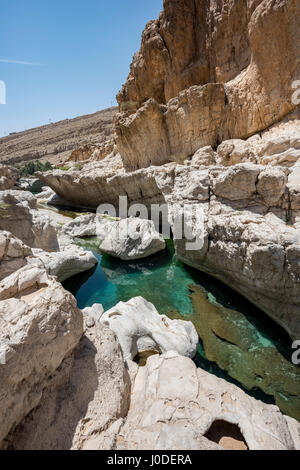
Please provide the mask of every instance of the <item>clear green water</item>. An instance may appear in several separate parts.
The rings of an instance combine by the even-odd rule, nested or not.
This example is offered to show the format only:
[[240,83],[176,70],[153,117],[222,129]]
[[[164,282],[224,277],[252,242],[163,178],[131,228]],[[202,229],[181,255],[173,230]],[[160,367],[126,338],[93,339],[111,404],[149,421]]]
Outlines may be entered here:
[[169,309],[176,309],[183,315],[193,314],[193,306],[189,297],[190,291],[189,286],[193,280],[182,264],[175,261],[172,243],[168,242],[168,249],[158,254],[143,260],[124,262],[101,253],[97,247],[97,240],[87,239],[80,245],[92,250],[99,261],[97,267],[88,273],[76,276],[63,284],[75,295],[80,309],[100,302],[106,311],[120,301],[127,301],[136,296],[141,296],[153,303],[161,314],[168,314]]
[[200,336],[199,350],[195,360],[197,365],[239,386],[249,394],[267,403],[276,403],[284,413],[300,419],[300,370],[289,362],[292,354],[290,337],[263,313],[235,292],[210,276],[188,267],[176,259],[172,242],[168,242],[165,251],[146,259],[126,262],[101,254],[97,238],[78,241],[84,248],[92,250],[99,262],[95,268],[88,272],[76,276],[64,282],[64,287],[76,297],[79,307],[84,308],[100,302],[106,311],[120,301],[127,301],[133,297],[140,296],[153,303],[159,312],[173,318],[183,318],[193,322]]

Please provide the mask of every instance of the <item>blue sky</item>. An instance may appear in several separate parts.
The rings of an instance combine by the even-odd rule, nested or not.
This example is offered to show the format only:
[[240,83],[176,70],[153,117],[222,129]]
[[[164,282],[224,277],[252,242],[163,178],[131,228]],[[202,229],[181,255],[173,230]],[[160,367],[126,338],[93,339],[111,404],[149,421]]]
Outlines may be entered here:
[[0,136],[6,135],[10,132],[19,131],[40,125],[97,111],[115,104],[115,96],[126,79],[133,54],[139,49],[142,31],[149,20],[157,17],[163,6],[163,0],[8,0],[1,2],[0,55],[0,79],[6,83],[6,105],[0,104]]

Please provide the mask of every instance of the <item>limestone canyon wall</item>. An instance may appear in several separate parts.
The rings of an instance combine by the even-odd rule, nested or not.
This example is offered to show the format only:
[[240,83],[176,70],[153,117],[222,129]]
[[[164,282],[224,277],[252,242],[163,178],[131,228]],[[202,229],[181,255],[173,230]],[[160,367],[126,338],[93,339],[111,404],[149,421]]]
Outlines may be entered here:
[[164,0],[164,9],[157,20],[148,23],[143,33],[140,51],[134,56],[127,81],[118,95],[119,111],[115,119],[115,137],[125,166],[134,169],[165,163],[169,161],[181,161],[205,145],[217,146],[223,140],[235,138],[246,138],[269,127],[295,109],[296,105],[292,101],[292,82],[300,78],[300,33],[298,24],[300,5],[298,0]]

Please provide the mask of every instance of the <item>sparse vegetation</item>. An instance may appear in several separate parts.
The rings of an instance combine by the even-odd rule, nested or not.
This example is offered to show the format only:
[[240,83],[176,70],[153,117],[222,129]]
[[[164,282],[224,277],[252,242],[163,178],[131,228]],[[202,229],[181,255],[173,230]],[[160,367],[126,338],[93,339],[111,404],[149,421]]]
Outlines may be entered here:
[[9,218],[9,214],[7,214],[7,211],[10,207],[10,205],[3,202],[1,203],[0,204],[0,218]]
[[34,175],[34,173],[38,171],[43,172],[48,171],[53,169],[53,168],[52,164],[48,161],[44,163],[43,163],[38,160],[35,162],[29,162],[20,168],[20,173],[21,177],[25,177]]
[[114,221],[120,221],[120,218],[118,217],[114,217],[107,215],[102,215],[102,216],[105,220],[113,222]]
[[75,167],[75,170],[79,171],[83,169],[84,165],[84,163],[80,162],[78,163],[76,163],[74,167]]
[[69,167],[67,166],[57,166],[54,168],[64,171],[68,171],[69,169]]

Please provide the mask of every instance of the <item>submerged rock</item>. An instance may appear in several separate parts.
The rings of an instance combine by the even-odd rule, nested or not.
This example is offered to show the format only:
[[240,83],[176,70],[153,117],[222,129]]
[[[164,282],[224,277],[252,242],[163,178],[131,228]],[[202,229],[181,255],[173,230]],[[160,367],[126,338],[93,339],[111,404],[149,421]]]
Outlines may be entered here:
[[[290,133],[288,129],[295,117],[290,114],[298,107],[293,98],[293,83],[299,79],[299,3],[295,0],[206,2],[178,0],[166,2],[158,20],[149,22],[142,38],[141,50],[135,54],[128,79],[118,96],[119,112],[115,121],[115,135],[121,156],[113,153],[101,162],[86,164],[82,170],[56,170],[37,176],[65,200],[82,207],[96,208],[101,203],[118,204],[119,195],[127,196],[129,203],[168,203],[171,215],[176,215],[177,205],[194,204],[203,212],[203,247],[189,251],[185,238],[176,240],[176,252],[179,259],[222,280],[260,307],[297,339],[300,333],[300,249],[299,240],[300,210],[298,121]],[[276,406],[266,405],[248,396],[238,388],[199,369],[185,356],[193,357],[197,350],[198,336],[192,323],[161,317],[153,306],[139,296],[104,313],[99,305],[86,310],[86,331],[83,337],[82,315],[73,299],[40,265],[62,280],[96,262],[92,255],[75,248],[70,237],[94,234],[94,218],[71,224],[65,232],[37,211],[36,199],[26,193],[2,190],[0,200],[0,244],[0,259],[5,275],[25,262],[30,263],[0,283],[0,447],[63,449],[218,449],[222,448],[279,449],[300,449],[300,423],[281,414]],[[239,368],[247,386],[259,385],[267,392],[271,392],[274,379],[265,367],[264,360],[272,361],[275,352],[256,338],[240,337],[244,326],[236,314],[237,328],[229,331],[224,312],[222,321],[205,311],[200,326],[208,353],[235,377]],[[125,232],[125,221],[115,222],[104,232],[103,251],[122,259],[139,259],[164,249],[165,243],[148,221],[134,220],[132,228]],[[290,376],[283,385],[283,396],[276,396],[278,403],[297,394],[298,379],[283,361],[282,366]],[[16,173],[0,166],[0,189],[10,189],[14,184]],[[166,354],[149,357],[144,368],[139,368],[130,361],[138,354],[150,350]],[[45,199],[58,200],[48,192]],[[284,373],[274,371],[283,382]]]
[[[192,161],[188,165],[169,164],[159,167],[153,167],[126,174],[115,175],[111,180],[118,180],[119,194],[126,190],[130,181],[134,189],[134,198],[140,188],[146,198],[140,197],[139,202],[149,203],[150,188],[156,188],[155,193],[160,192],[160,202],[165,201],[169,207],[169,213],[176,209],[176,205],[192,204],[204,213],[204,244],[201,250],[189,250],[186,246],[187,239],[175,240],[176,255],[185,263],[213,275],[243,295],[276,321],[293,337],[298,338],[300,325],[299,317],[300,311],[299,245],[300,207],[299,199],[300,189],[298,181],[299,166],[288,168],[257,165],[250,162],[226,167],[213,165],[208,167],[198,166]],[[283,131],[290,130],[288,126],[282,127]],[[121,249],[123,242],[118,244],[117,249]],[[99,198],[104,197],[99,189]],[[268,139],[273,135],[270,129]],[[139,174],[144,175],[141,181]]]
[[[152,305],[139,298],[125,304],[121,303],[103,314],[100,304],[83,311],[86,327],[83,335],[83,318],[72,296],[42,270],[26,266],[0,284],[1,361],[0,370],[3,403],[0,430],[0,447],[17,450],[60,449],[92,450],[127,449],[183,450],[200,449],[300,449],[300,426],[296,421],[281,414],[276,406],[264,404],[248,396],[237,387],[197,368],[192,361],[174,351],[177,347],[190,355],[197,349],[198,337],[191,322],[175,321],[159,315]],[[147,357],[145,367],[139,367],[130,360],[136,351],[157,349],[158,344],[164,355]],[[126,357],[126,347],[131,348],[131,353]],[[20,400],[20,389],[24,398]]]
[[[183,317],[192,321],[203,343],[206,358],[211,362],[216,364],[249,390],[261,390],[274,399],[275,403],[279,406],[282,412],[300,420],[300,399],[299,395],[300,385],[300,371],[298,367],[292,364],[290,359],[276,341],[278,332],[270,338],[263,329],[264,322],[261,318],[249,315],[244,315],[240,312],[224,306],[219,303],[213,298],[208,298],[206,293],[199,287],[191,286],[194,314]],[[255,321],[261,322],[256,325]]]
[[160,315],[152,304],[141,297],[136,297],[125,303],[121,301],[114,307],[103,314],[100,319],[101,323],[107,326],[116,334],[121,346],[125,360],[134,359],[137,354],[143,351],[153,350],[162,353],[171,350],[178,351],[179,354],[193,358],[197,352],[198,342],[198,335],[192,323],[181,320],[172,320],[164,315]]
[[152,221],[136,218],[129,218],[115,222],[111,229],[100,246],[100,250],[110,255],[123,260],[134,260],[144,258],[165,249],[166,245],[163,238],[155,229],[154,223]]
[[[121,173],[105,180],[108,188],[110,180],[115,188],[118,182],[119,194],[128,191],[148,206],[149,195],[153,194],[152,201],[168,203],[169,214],[186,205],[193,205],[204,214],[203,229],[204,244],[201,249],[189,250],[186,245],[188,240],[184,237],[175,241],[176,255],[185,263],[210,274],[216,277],[243,295],[276,321],[294,338],[298,339],[300,332],[300,310],[299,243],[300,237],[299,166],[287,167],[259,165],[249,162],[228,166],[197,166],[193,158],[189,164],[183,165],[167,164],[160,167],[151,167],[131,173]],[[104,195],[99,188],[98,199],[103,199]],[[287,132],[290,126],[282,127],[282,132]],[[275,131],[270,130],[268,135],[270,140]],[[266,144],[267,136],[259,139]],[[129,182],[133,188],[131,193],[128,188]],[[106,202],[113,202],[110,195]],[[93,181],[91,170],[88,177]],[[109,242],[108,250],[113,251]],[[103,251],[106,245],[102,244]]]

